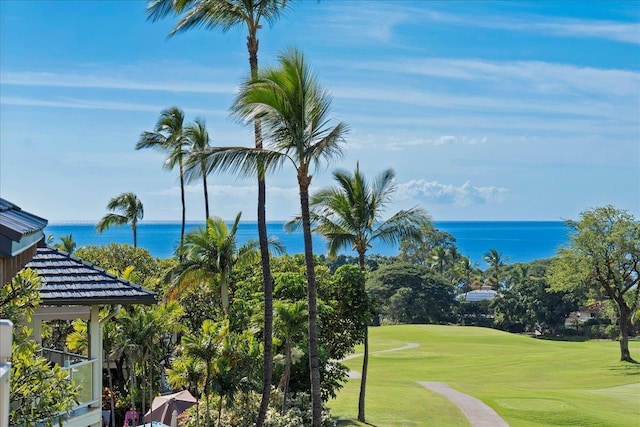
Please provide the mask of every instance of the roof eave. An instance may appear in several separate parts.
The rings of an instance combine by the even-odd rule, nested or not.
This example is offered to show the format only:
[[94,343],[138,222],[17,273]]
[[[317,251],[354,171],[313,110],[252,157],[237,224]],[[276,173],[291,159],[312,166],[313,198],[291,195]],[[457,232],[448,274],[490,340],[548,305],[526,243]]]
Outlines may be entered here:
[[155,296],[150,297],[128,298],[113,299],[115,298],[57,298],[49,300],[43,297],[40,304],[43,306],[77,305],[84,305],[88,306],[99,305],[131,305],[135,304],[150,305],[154,305],[159,302]]

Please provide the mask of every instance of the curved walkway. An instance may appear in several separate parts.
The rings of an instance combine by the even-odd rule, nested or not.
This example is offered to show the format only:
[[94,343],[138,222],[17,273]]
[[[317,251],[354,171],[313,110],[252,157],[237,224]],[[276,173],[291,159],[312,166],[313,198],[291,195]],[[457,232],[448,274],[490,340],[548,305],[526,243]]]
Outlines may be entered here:
[[472,427],[508,427],[508,424],[490,407],[478,399],[466,394],[460,392],[450,387],[448,384],[440,382],[434,382],[418,381],[418,384],[449,399],[453,403],[457,405],[467,418]]
[[[484,403],[480,400],[471,396],[460,392],[452,388],[447,383],[437,382],[417,381],[418,384],[436,393],[440,394],[448,399],[458,407],[466,417],[472,427],[509,427],[505,420],[498,415],[492,408]],[[405,346],[384,350],[369,353],[370,355],[405,350],[419,347],[418,343],[407,343]],[[360,372],[354,371],[349,371],[349,378],[354,379],[361,378]],[[340,360],[342,361],[350,360],[362,356],[362,353],[350,355]]]

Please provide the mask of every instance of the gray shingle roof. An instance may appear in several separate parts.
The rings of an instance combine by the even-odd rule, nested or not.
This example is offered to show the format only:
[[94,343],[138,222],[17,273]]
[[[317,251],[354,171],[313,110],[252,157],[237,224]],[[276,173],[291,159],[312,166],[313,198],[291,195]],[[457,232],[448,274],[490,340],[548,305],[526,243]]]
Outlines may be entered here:
[[73,257],[62,251],[48,247],[38,247],[36,257],[25,266],[37,271],[42,280],[41,293],[41,305],[92,305],[115,304],[154,304],[158,301],[156,294],[132,283],[105,272],[104,270],[78,258]]
[[0,198],[0,253],[6,256],[13,256],[32,245],[43,236],[43,230],[49,221],[45,219],[24,211],[16,205],[4,199]]

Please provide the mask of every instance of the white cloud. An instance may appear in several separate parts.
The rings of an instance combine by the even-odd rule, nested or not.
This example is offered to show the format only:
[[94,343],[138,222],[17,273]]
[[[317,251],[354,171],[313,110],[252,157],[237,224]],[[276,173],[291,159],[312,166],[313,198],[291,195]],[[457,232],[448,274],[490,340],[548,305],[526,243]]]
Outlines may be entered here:
[[[124,102],[99,100],[91,100],[71,98],[63,98],[55,100],[8,96],[2,96],[0,99],[0,105],[5,105],[35,107],[65,108],[74,109],[88,109],[105,110],[126,111],[151,112],[156,113],[165,109],[167,105],[153,104],[144,104]],[[221,110],[213,110],[187,107],[183,109],[195,114],[211,114],[221,116],[227,116],[229,112]]]
[[160,80],[151,80],[147,77],[143,80],[132,80],[125,78],[116,78],[108,76],[79,73],[63,73],[32,71],[14,72],[8,71],[0,74],[0,80],[3,85],[61,87],[130,90],[171,92],[207,93],[226,94],[233,94],[236,89],[236,85],[220,84],[198,81],[188,81],[172,79],[164,81]]
[[[530,32],[560,37],[579,38],[593,38],[625,43],[640,44],[640,24],[636,22],[621,22],[591,19],[573,19],[530,15],[525,18],[515,18],[504,14],[464,15],[436,11],[421,7],[404,6],[396,2],[391,6],[381,2],[354,2],[331,8],[334,14],[321,21],[324,29],[328,26],[332,29],[331,33],[337,30],[346,42],[363,38],[384,43],[394,40],[394,29],[401,24],[443,23],[461,26],[520,32]],[[351,34],[359,37],[345,37]]]
[[596,94],[620,96],[636,96],[640,89],[640,72],[627,70],[584,67],[575,65],[537,61],[492,61],[469,58],[398,58],[392,62],[363,61],[343,62],[334,62],[332,64],[346,68],[397,74],[413,74],[451,80],[460,80],[480,82],[486,86],[500,90],[508,83],[509,90],[513,90],[512,84],[519,90],[531,93],[549,94],[585,92]]
[[621,22],[587,19],[571,19],[554,17],[530,16],[526,19],[519,19],[501,15],[467,16],[414,9],[414,13],[419,14],[424,21],[440,22],[464,26],[513,31],[544,33],[555,36],[579,38],[597,38],[626,43],[640,44],[640,24],[636,22]]
[[[405,139],[400,139],[396,136],[391,137],[388,143],[384,145],[384,149],[392,151],[398,151],[413,146],[441,146],[459,144],[464,144],[473,145],[481,143],[485,143],[489,140],[486,136],[480,137],[471,137],[464,135],[460,136],[448,135],[443,135],[441,136],[421,138],[410,136]],[[367,146],[363,143],[357,145],[359,149]]]
[[417,180],[413,180],[398,185],[398,197],[405,199],[413,199],[429,203],[464,206],[490,203],[504,201],[508,194],[508,189],[503,187],[489,186],[474,186],[468,180],[462,186],[457,186],[450,184],[442,184],[436,181]]

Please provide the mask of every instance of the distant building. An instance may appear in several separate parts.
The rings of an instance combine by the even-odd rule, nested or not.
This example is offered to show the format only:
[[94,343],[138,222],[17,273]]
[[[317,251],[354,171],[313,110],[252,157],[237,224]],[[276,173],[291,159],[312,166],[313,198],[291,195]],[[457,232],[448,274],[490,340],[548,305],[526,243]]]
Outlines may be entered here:
[[472,302],[488,300],[493,300],[496,296],[498,292],[494,290],[489,286],[482,286],[479,290],[475,290],[464,293],[457,296],[457,299],[462,302]]
[[565,328],[575,328],[583,324],[592,319],[596,319],[600,317],[602,310],[602,302],[597,302],[586,306],[579,307],[578,311],[573,312],[569,314],[565,320]]

